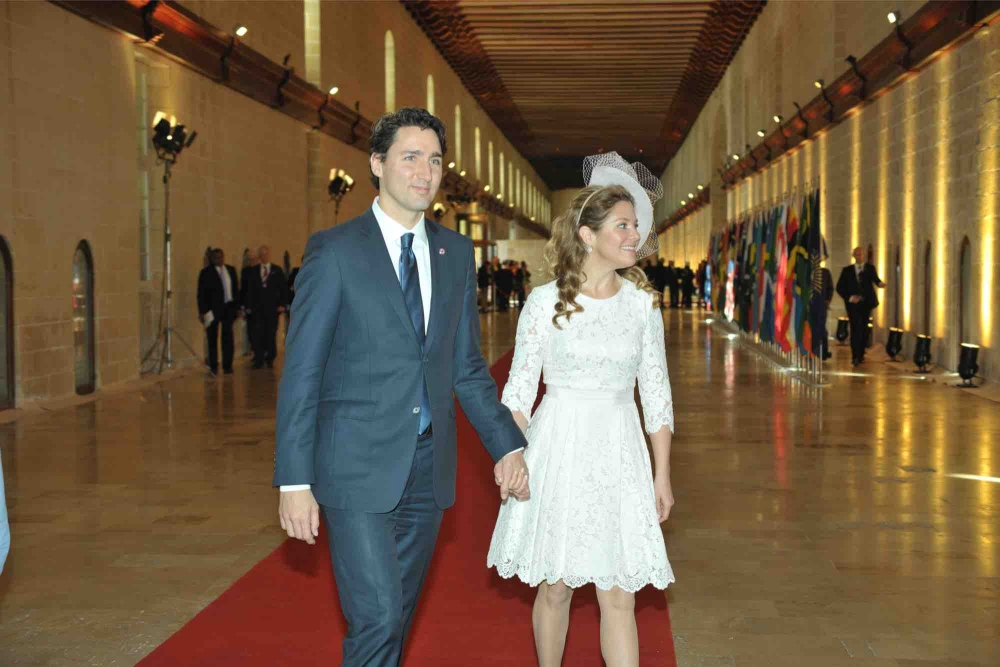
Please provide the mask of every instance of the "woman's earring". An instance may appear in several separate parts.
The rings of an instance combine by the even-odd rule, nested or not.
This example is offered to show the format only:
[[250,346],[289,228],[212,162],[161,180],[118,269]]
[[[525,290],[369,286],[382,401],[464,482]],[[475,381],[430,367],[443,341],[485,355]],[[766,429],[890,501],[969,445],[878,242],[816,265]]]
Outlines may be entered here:
[[586,251],[588,254],[592,253],[593,249],[590,245],[586,246]]

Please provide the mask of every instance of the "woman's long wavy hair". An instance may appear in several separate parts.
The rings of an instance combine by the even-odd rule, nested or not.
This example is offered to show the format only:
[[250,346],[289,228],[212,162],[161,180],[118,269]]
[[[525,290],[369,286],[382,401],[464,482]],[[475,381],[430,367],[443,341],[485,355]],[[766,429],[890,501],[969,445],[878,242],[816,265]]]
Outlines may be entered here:
[[[596,234],[605,223],[615,205],[624,201],[636,204],[628,190],[620,185],[585,187],[574,199],[568,210],[554,220],[551,231],[552,235],[546,247],[545,257],[551,272],[555,277],[559,295],[552,321],[556,328],[562,329],[558,320],[564,316],[568,323],[573,314],[585,309],[575,301],[586,278],[583,267],[588,255],[585,244],[578,233],[580,228],[586,226]],[[659,307],[659,296],[639,267],[633,266],[618,271],[619,275],[635,283],[638,288],[653,295],[653,307]]]

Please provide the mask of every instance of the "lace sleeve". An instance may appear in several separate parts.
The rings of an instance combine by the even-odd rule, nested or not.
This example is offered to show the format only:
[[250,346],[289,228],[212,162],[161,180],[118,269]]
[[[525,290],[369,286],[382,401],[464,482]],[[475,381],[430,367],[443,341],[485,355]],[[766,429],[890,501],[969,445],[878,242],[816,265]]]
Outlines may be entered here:
[[538,290],[534,290],[529,296],[518,321],[514,353],[510,374],[502,395],[502,401],[512,412],[519,411],[530,421],[531,413],[537,394],[545,346],[551,327],[551,314],[546,313]]
[[666,359],[663,323],[660,309],[647,307],[649,311],[643,333],[642,350],[638,374],[638,383],[646,430],[650,435],[666,425],[673,434],[674,428],[673,406]]

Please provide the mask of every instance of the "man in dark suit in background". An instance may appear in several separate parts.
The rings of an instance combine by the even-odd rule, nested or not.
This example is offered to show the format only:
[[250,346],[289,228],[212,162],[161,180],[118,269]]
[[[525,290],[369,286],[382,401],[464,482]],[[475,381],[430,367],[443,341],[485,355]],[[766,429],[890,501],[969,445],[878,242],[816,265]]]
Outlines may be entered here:
[[871,311],[880,304],[874,288],[885,288],[885,283],[881,281],[874,266],[864,262],[864,250],[858,246],[852,253],[856,264],[844,267],[838,280],[836,291],[844,300],[850,324],[850,332],[852,352],[852,365],[856,366],[863,363],[866,345],[867,328]]
[[222,365],[224,374],[231,374],[234,354],[233,324],[238,314],[239,304],[237,298],[239,294],[239,285],[235,268],[224,263],[224,250],[218,248],[211,250],[211,264],[202,269],[198,278],[197,297],[199,320],[204,324],[207,317],[211,320],[206,329],[208,344],[208,363],[212,376],[218,375],[218,335],[221,328],[222,344]]
[[690,266],[690,262],[685,262],[685,267],[679,271],[680,276],[679,280],[681,289],[683,293],[683,308],[692,308],[692,299],[695,289],[695,275]]
[[253,316],[253,325],[251,332],[254,355],[253,368],[261,368],[265,363],[271,368],[277,355],[276,337],[280,313],[285,312],[287,305],[287,285],[282,268],[269,262],[269,247],[261,246],[258,251],[259,264],[255,269],[250,271],[243,285],[243,307]]
[[674,261],[670,260],[665,272],[666,286],[669,290],[670,298],[670,304],[671,308],[680,308],[681,306],[679,293],[680,271],[675,265]]
[[243,347],[243,356],[249,356],[252,350],[253,330],[253,317],[246,307],[246,286],[248,285],[251,274],[258,267],[257,253],[257,249],[248,249],[245,253],[245,264],[241,270],[240,279],[241,290],[239,299],[244,326]]
[[514,288],[514,276],[509,265],[509,261],[505,261],[501,266],[494,276],[494,282],[497,295],[496,300],[496,307],[499,312],[504,312],[508,311],[510,296]]

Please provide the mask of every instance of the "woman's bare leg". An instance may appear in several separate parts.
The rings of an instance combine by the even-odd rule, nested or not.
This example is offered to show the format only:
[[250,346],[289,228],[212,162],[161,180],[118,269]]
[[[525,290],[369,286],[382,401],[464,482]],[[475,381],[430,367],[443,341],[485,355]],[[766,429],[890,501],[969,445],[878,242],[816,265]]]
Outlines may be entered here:
[[606,591],[596,589],[601,613],[600,633],[602,652],[607,667],[639,667],[638,650],[638,638],[634,610],[634,595],[616,587]]
[[562,661],[569,621],[569,614],[573,591],[560,580],[556,584],[541,583],[538,589],[532,615],[534,634],[539,667],[559,667]]

